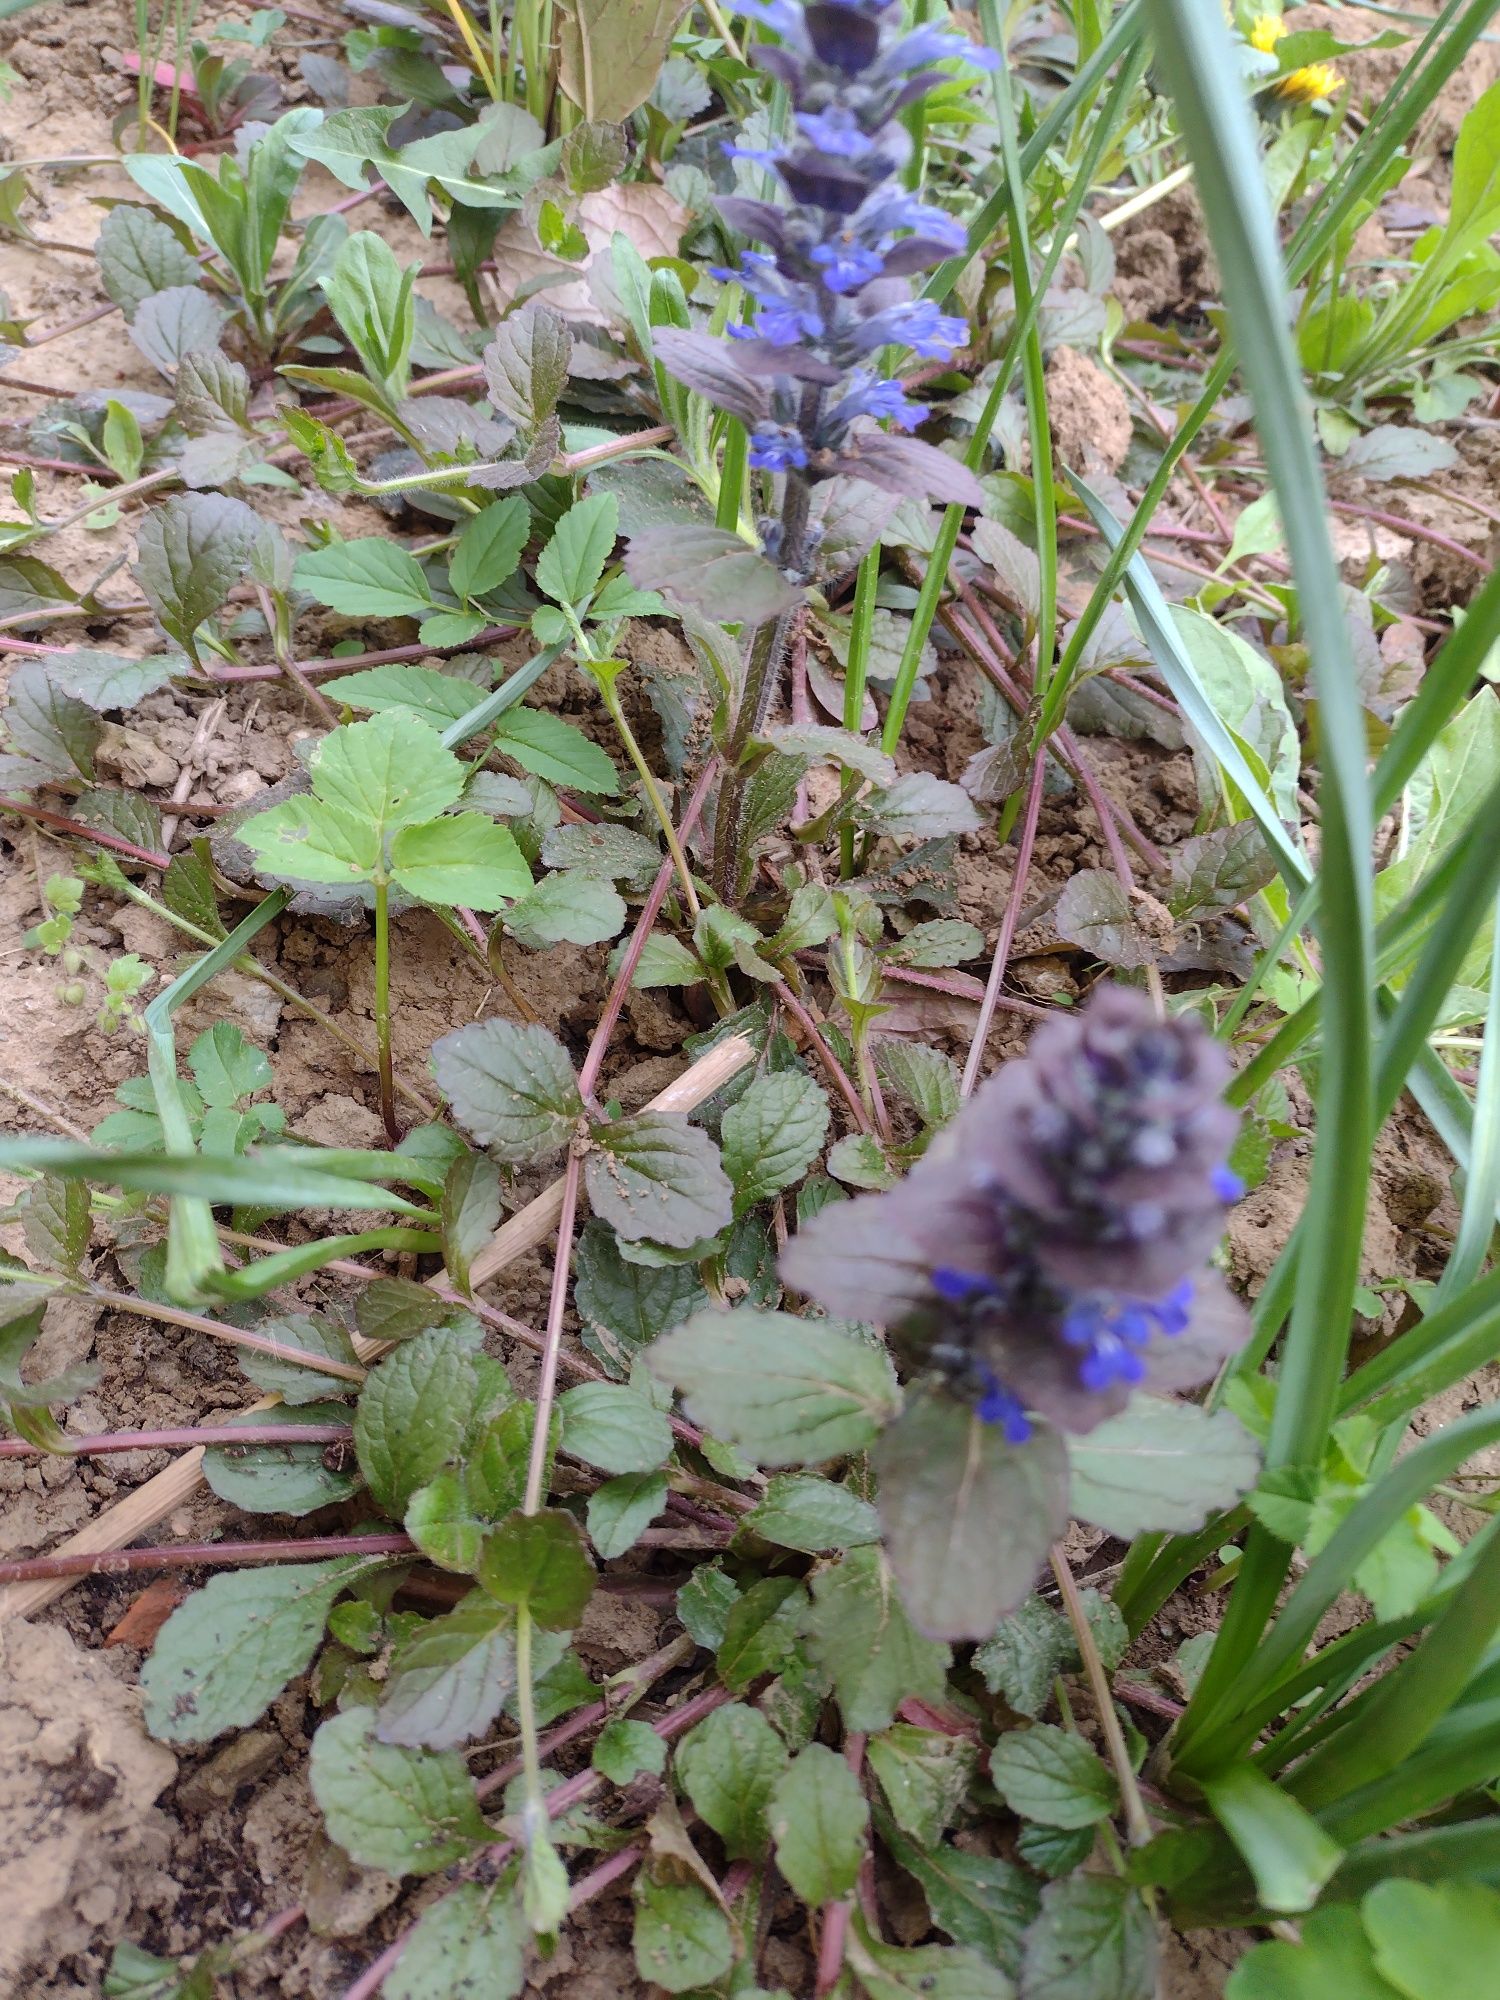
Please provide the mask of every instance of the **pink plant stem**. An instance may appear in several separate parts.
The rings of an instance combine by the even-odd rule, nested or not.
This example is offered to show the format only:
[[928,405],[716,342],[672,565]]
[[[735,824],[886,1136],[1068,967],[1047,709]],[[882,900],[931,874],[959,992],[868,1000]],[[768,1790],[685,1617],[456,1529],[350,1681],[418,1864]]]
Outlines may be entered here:
[[9,811],[48,827],[120,853],[158,869],[165,869],[169,863],[169,856],[139,846],[104,830],[91,827],[29,801],[0,797],[0,810]]
[[671,443],[676,434],[672,426],[662,425],[625,434],[618,438],[562,457],[557,463],[558,471],[569,474],[584,472],[596,465],[608,462],[628,452]]
[[1407,538],[1420,540],[1487,573],[1491,566],[1485,554],[1419,522],[1386,511],[1368,508],[1354,503],[1334,500],[1329,503],[1333,512],[1383,525]]
[[[127,1431],[67,1438],[67,1456],[96,1456],[140,1450],[173,1449],[196,1447],[249,1447],[262,1445],[328,1443],[349,1438],[352,1434],[349,1424],[337,1423],[312,1424],[272,1423],[257,1425],[189,1426],[156,1430]],[[0,1458],[46,1458],[58,1455],[20,1439],[0,1439]]]
[[[1072,730],[1061,724],[1053,735],[1052,744],[1060,761],[1079,782],[1100,820],[1102,836],[1122,885],[1131,890],[1134,881],[1119,838],[1121,831],[1157,874],[1167,873],[1166,859],[1136,824],[1125,808],[1107,798]],[[945,606],[940,614],[966,652],[1000,691],[1020,719],[1026,717],[1029,705],[1026,695],[981,635],[952,606]]]
[[466,907],[457,907],[456,914],[471,939],[482,953],[487,952],[488,944],[487,934],[473,910]]
[[642,1859],[648,1850],[649,1843],[642,1839],[617,1852],[599,1864],[574,1885],[569,1901],[569,1913],[574,1913],[632,1870]]
[[962,1078],[961,1095],[967,1098],[977,1082],[1024,900],[1036,838],[1045,781],[1045,755],[1038,755],[1033,761],[1013,876],[983,999]]
[[1133,876],[1119,836],[1123,833],[1157,877],[1164,879],[1170,870],[1165,856],[1138,826],[1128,811],[1105,793],[1089,759],[1082,750],[1075,733],[1066,725],[1060,725],[1054,736],[1058,750],[1072,764],[1079,782],[1094,809],[1116,873],[1128,894],[1133,888]]
[[[526,1514],[536,1513],[543,1504],[549,1418],[555,1397],[562,1342],[572,1248],[583,1160],[576,1142],[569,1147],[557,1233],[557,1244],[535,1401],[537,1410],[523,1507]],[[664,860],[640,916],[597,1025],[579,1079],[579,1092],[585,1104],[591,1101],[609,1042],[646,943],[662,907],[674,873],[673,862]],[[704,803],[716,760],[710,758],[699,778],[681,821],[680,838],[687,837]]]
[[141,1571],[157,1571],[202,1566],[217,1568],[266,1563],[293,1562],[347,1555],[404,1555],[417,1553],[415,1543],[403,1533],[368,1536],[353,1535],[260,1542],[204,1542],[111,1552],[39,1557],[0,1564],[0,1583],[7,1584],[82,1575],[116,1576]]
[[1104,669],[1104,677],[1176,718],[1181,716],[1180,706],[1175,700],[1136,677],[1120,669]]
[[[579,1089],[586,1103],[592,1098],[612,1034],[651,931],[659,915],[674,877],[671,859],[664,861],[643,907],[595,1031],[579,1079]],[[697,780],[677,830],[680,842],[686,842],[703,808],[719,760],[710,758]]]
[[[1129,815],[1104,793],[1074,733],[1065,725],[1058,726],[1053,739],[1065,762],[1071,767],[1095,811],[1115,870],[1128,894],[1134,884],[1115,823],[1124,826]],[[1009,658],[1004,639],[987,608],[962,579],[954,578],[955,588],[993,656],[999,661]],[[1165,873],[1165,860],[1130,821],[1141,851],[1156,873]],[[1017,710],[1024,724],[1027,714],[1024,707]],[[1012,658],[1009,665],[1015,667],[1019,664]]]
[[857,1130],[865,1135],[870,1132],[870,1121],[855,1086],[822,1035],[818,1023],[785,981],[776,988],[778,1000],[802,1029],[809,1049],[824,1068],[843,1101]]
[[379,180],[372,185],[355,192],[332,204],[326,212],[335,215],[345,214],[367,201],[387,192],[386,182]]
[[[84,476],[100,481],[116,480],[120,476],[110,467],[36,456],[18,451],[0,450],[0,462],[38,470],[73,476]],[[0,378],[0,386],[11,386],[7,378]]]
[[[326,658],[295,662],[297,672],[307,677],[332,673],[350,672],[366,667],[418,660],[447,652],[479,650],[515,637],[520,627],[494,627],[485,629],[460,647],[446,648],[415,644],[335,658]],[[252,681],[273,680],[281,677],[282,669],[272,663],[258,666],[234,667],[223,666],[210,669],[209,678],[215,681]]]
[[[853,1905],[848,1899],[824,1905],[819,1928],[819,1946],[814,1990],[815,2000],[823,2000],[838,1984],[842,1970],[844,1952]],[[867,1738],[863,1733],[848,1735],[844,1748],[845,1762],[858,1780],[862,1772]]]
[[[883,976],[896,982],[927,988],[967,1001],[983,1001],[985,990],[978,980],[962,974],[937,974],[906,967],[885,966]],[[1049,1010],[1033,1002],[1001,994],[996,997],[995,1008],[1033,1019],[1044,1019]]]
[[1170,1721],[1176,1721],[1184,1712],[1183,1705],[1147,1687],[1134,1683],[1117,1680],[1113,1684],[1113,1693],[1118,1700]]
[[[29,336],[27,342],[28,349],[62,338],[120,310],[118,306],[112,303],[97,307],[47,331]],[[61,397],[71,393],[63,388],[45,388],[41,392]],[[21,384],[6,376],[3,387],[23,386],[30,388],[41,385]]]

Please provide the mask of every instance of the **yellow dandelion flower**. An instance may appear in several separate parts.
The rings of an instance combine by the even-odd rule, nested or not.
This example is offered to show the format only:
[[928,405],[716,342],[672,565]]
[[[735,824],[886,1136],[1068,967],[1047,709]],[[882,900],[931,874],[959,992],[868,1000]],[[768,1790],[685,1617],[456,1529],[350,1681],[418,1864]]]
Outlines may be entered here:
[[1288,31],[1285,21],[1279,14],[1263,13],[1254,18],[1248,37],[1251,47],[1262,53],[1272,53],[1277,44]]
[[1344,78],[1336,67],[1328,63],[1314,63],[1294,70],[1277,79],[1273,86],[1274,94],[1286,102],[1310,104],[1332,97],[1342,84]]

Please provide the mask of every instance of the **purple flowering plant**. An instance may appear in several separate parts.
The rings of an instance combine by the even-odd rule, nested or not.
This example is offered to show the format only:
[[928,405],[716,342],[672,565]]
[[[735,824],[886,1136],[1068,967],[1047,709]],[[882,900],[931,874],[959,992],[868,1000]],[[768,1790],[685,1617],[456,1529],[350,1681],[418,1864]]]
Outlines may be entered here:
[[[911,294],[910,279],[965,246],[963,223],[902,188],[912,142],[897,114],[949,79],[945,61],[993,67],[999,58],[955,33],[928,26],[903,33],[898,0],[746,0],[743,10],[780,38],[754,47],[751,59],[786,88],[791,126],[782,144],[729,151],[767,165],[790,199],[787,203],[726,196],[717,207],[728,227],[767,247],[743,251],[736,265],[714,267],[713,276],[740,285],[753,309],[723,342],[687,329],[664,329],[657,339],[657,355],[675,376],[747,424],[750,465],[809,485],[842,473],[905,495],[918,490],[940,499],[981,497],[962,467],[930,445],[877,429],[884,421],[909,434],[930,414],[872,364],[885,350],[904,349],[922,358],[950,360],[967,341],[965,323]],[[785,569],[805,560],[806,528],[792,544],[783,533],[776,553]]]
[[911,1461],[903,1426],[923,1452],[937,1433],[961,1440],[997,1467],[1025,1461],[1023,1478],[1010,1484],[1011,1518],[992,1527],[1015,1544],[1016,1560],[991,1564],[985,1590],[957,1612],[933,1611],[922,1621],[950,1636],[980,1636],[1030,1588],[1034,1568],[1070,1512],[1067,1438],[1083,1439],[1124,1410],[1137,1390],[1183,1391],[1207,1381],[1248,1336],[1248,1315],[1209,1262],[1229,1206],[1244,1190],[1227,1163],[1239,1120],[1221,1098],[1230,1070],[1222,1048],[1193,1015],[1160,1019],[1147,996],[1130,988],[1104,987],[1079,1013],[1054,1015],[1038,1031],[1027,1054],[994,1074],[898,1187],[824,1207],[783,1251],[780,1268],[787,1283],[843,1319],[886,1326],[912,1380],[906,1409],[876,1447],[881,1506],[894,1563],[916,1611],[945,1597],[924,1574],[930,1537],[908,1533]]
[[[761,162],[778,181],[786,201],[724,197],[717,206],[728,227],[759,244],[714,274],[743,288],[748,314],[721,339],[696,329],[664,327],[654,337],[656,358],[674,377],[746,426],[750,466],[780,479],[779,506],[760,526],[762,543],[789,587],[782,609],[755,626],[737,710],[723,747],[727,769],[716,816],[714,886],[727,902],[740,890],[745,753],[771,711],[794,617],[811,576],[818,536],[810,501],[819,482],[853,477],[895,494],[978,506],[983,496],[971,472],[939,448],[912,435],[931,413],[881,366],[895,352],[948,361],[966,344],[965,323],[912,294],[912,278],[965,246],[964,225],[902,187],[912,142],[898,114],[949,80],[948,62],[992,68],[999,58],[956,33],[929,26],[904,31],[899,0],[746,0],[742,9],[778,37],[755,44],[751,58],[785,89],[790,112],[786,137],[768,148],[728,150]],[[634,538],[631,568],[639,582],[655,579],[654,560],[676,538],[669,528]],[[737,606],[726,615],[755,621]]]

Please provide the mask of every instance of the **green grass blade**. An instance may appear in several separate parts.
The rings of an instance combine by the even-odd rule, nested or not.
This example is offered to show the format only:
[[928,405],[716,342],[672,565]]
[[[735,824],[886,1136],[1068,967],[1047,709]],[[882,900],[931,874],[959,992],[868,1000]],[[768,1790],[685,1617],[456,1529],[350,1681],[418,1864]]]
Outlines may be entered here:
[[[1057,612],[1057,505],[1043,353],[1037,316],[1038,289],[1034,282],[1026,184],[1020,156],[1011,69],[997,0],[980,0],[980,15],[987,42],[1003,58],[993,75],[993,99],[1000,138],[1009,231],[1009,266],[1017,316],[1026,322],[1021,355],[1030,452],[1034,534],[1039,573],[1035,661],[1037,686],[1041,690],[1052,674]],[[1060,249],[1063,236],[1054,230],[1054,245]]]
[[[1468,1577],[1432,1625],[1424,1641],[1374,1687],[1360,1709],[1327,1744],[1319,1747],[1293,1774],[1288,1789],[1312,1811],[1394,1771],[1427,1738],[1460,1697],[1500,1625],[1500,1535],[1491,1535]],[[1484,1783],[1494,1772],[1476,1768],[1474,1783]]]
[[1349,1514],[1294,1587],[1272,1629],[1250,1653],[1215,1701],[1187,1717],[1177,1747],[1177,1761],[1187,1772],[1212,1772],[1220,1764],[1223,1739],[1215,1744],[1216,1731],[1238,1732],[1238,1717],[1298,1664],[1324,1613],[1347,1586],[1349,1578],[1399,1518],[1476,1452],[1500,1439],[1500,1411],[1484,1408],[1454,1422],[1413,1448]]
[[[1302,889],[1312,881],[1311,869],[1288,834],[1275,806],[1246,759],[1240,745],[1217,714],[1173,620],[1170,608],[1148,565],[1137,555],[1130,555],[1123,568],[1122,579],[1145,640],[1161,676],[1192,728],[1246,801],[1289,888]],[[1076,472],[1067,474],[1113,553],[1124,545],[1127,535],[1103,501]]]
[[287,1208],[330,1207],[431,1219],[430,1211],[387,1189],[342,1174],[319,1171],[307,1163],[309,1154],[294,1150],[292,1161],[278,1161],[275,1149],[240,1156],[133,1152],[115,1153],[63,1140],[14,1139],[0,1144],[0,1162],[13,1166],[32,1166],[60,1176],[117,1186],[132,1191],[190,1197],[205,1204]]
[[1336,1870],[1345,1852],[1300,1805],[1247,1763],[1232,1766],[1203,1786],[1204,1798],[1249,1867],[1262,1908],[1282,1914],[1293,1914],[1312,1908],[1324,1884]]
[[1439,1883],[1466,1881],[1500,1884],[1500,1818],[1473,1819],[1362,1843],[1351,1849],[1324,1893],[1324,1902],[1360,1901],[1372,1887],[1393,1878]]
[[[1128,0],[1099,45],[1052,104],[1020,151],[1022,179],[1028,184],[1058,138],[1098,90],[1114,64],[1143,39],[1143,0]],[[948,298],[970,263],[991,248],[995,234],[1005,217],[1010,192],[1003,186],[988,198],[970,223],[966,249],[933,269],[920,295],[940,303]]]
[[[1471,1150],[1458,1237],[1440,1283],[1437,1298],[1440,1304],[1461,1293],[1482,1270],[1494,1235],[1497,1203],[1500,1199],[1500,1050],[1496,1046],[1497,1036],[1486,1034],[1481,1055],[1473,1121]],[[1488,1019],[1500,1024],[1500,905],[1496,903],[1488,991]]]
[[452,750],[489,726],[526,694],[567,648],[571,641],[548,647],[527,661],[471,710],[448,726],[439,736],[443,747]]

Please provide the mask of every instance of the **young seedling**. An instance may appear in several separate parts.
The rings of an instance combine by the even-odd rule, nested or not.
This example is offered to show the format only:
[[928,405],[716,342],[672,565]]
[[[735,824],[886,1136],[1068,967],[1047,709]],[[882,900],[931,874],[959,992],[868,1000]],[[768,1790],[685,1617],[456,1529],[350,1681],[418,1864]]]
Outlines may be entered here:
[[252,817],[240,833],[270,879],[372,891],[375,928],[375,1018],[382,1117],[393,1145],[398,1137],[391,1042],[389,897],[392,885],[421,902],[494,910],[531,888],[531,873],[511,834],[481,812],[450,812],[465,788],[466,768],[420,717],[395,709],[332,732],[319,743],[310,763],[311,792]]

